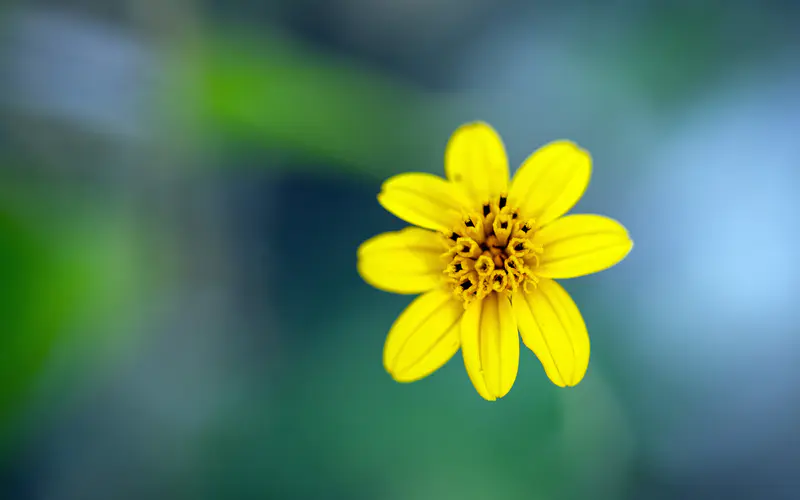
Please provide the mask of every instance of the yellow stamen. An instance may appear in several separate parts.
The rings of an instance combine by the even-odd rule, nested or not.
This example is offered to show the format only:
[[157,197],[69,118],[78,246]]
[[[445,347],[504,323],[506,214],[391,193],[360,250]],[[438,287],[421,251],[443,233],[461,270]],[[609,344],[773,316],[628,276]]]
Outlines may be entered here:
[[534,223],[533,219],[521,219],[518,212],[507,204],[505,195],[484,204],[479,211],[465,213],[460,224],[449,233],[444,233],[444,239],[450,247],[445,256],[447,263],[444,274],[455,295],[463,301],[465,306],[476,300],[481,300],[492,293],[507,293],[520,287],[529,292],[538,282],[534,272],[539,263],[539,256],[543,249],[532,241]]
[[479,280],[477,274],[473,271],[471,271],[457,282],[457,286],[453,288],[455,295],[461,298],[465,302],[465,306],[474,299],[477,293]]
[[497,270],[492,273],[492,287],[494,291],[500,292],[505,291],[508,286],[508,279],[507,274],[501,270]]
[[470,258],[476,258],[480,256],[482,252],[480,247],[478,243],[472,239],[466,237],[462,237],[457,240],[456,244],[457,254],[460,256]]
[[480,256],[476,262],[475,267],[480,277],[484,277],[490,275],[494,271],[495,265],[491,258],[484,254]]
[[507,214],[501,214],[494,219],[493,226],[494,234],[501,245],[505,246],[512,232],[511,216]]
[[445,270],[445,272],[449,277],[457,278],[462,276],[473,270],[475,263],[473,260],[457,255],[452,260]]
[[483,242],[485,238],[484,222],[482,217],[477,217],[470,215],[465,215],[463,224],[464,226],[463,234],[479,243]]
[[485,276],[480,278],[480,282],[478,287],[478,291],[477,298],[481,299],[485,298],[488,294],[492,292],[492,282],[489,276]]
[[533,244],[527,239],[518,237],[513,237],[509,242],[508,246],[508,250],[511,255],[521,257],[527,254],[530,250]]

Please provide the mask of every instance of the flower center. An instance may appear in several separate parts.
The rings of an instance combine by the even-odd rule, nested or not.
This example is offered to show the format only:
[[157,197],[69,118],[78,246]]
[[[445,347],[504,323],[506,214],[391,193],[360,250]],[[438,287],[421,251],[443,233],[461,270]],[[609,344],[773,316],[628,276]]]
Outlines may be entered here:
[[473,300],[481,300],[493,292],[508,293],[521,286],[528,292],[528,286],[535,286],[538,280],[532,271],[538,266],[543,247],[532,242],[534,221],[521,219],[517,211],[506,204],[506,195],[483,205],[482,212],[466,213],[462,221],[449,235],[449,249],[445,256],[449,263],[444,271],[447,281],[453,288],[454,294],[463,300],[466,308]]

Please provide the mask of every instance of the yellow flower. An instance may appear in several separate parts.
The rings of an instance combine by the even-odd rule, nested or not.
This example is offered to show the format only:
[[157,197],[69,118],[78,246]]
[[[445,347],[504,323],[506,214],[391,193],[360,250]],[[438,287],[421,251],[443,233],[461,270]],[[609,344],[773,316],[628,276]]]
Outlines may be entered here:
[[421,379],[441,367],[461,348],[467,372],[478,393],[488,401],[506,396],[517,377],[520,352],[519,333],[525,345],[538,357],[551,381],[558,386],[574,386],[582,380],[589,364],[590,343],[585,323],[574,301],[553,278],[572,278],[605,270],[622,260],[634,246],[624,226],[601,215],[565,215],[582,196],[590,180],[591,155],[570,141],[557,141],[544,146],[527,158],[510,182],[507,155],[500,137],[488,124],[477,122],[461,126],[451,137],[445,152],[446,180],[428,173],[406,173],[387,179],[377,199],[385,209],[414,226],[372,237],[358,248],[358,271],[366,282],[380,289],[401,294],[420,294],[395,321],[387,337],[383,355],[384,367],[397,382],[410,382]]

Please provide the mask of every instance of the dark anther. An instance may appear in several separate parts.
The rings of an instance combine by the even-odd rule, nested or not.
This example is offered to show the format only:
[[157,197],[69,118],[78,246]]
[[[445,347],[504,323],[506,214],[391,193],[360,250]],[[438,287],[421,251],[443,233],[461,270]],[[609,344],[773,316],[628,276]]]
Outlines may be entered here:
[[503,221],[500,223],[500,227],[503,229],[507,229],[508,225],[508,223],[507,221]]
[[502,282],[502,275],[498,274],[494,276],[494,281],[499,283]]
[[505,196],[501,196],[499,202],[499,208],[501,209],[505,207],[506,205],[507,199]]
[[460,272],[462,269],[462,264],[460,263],[455,263],[454,266],[455,272]]
[[508,267],[512,268],[513,270],[515,267],[515,266],[514,262],[509,260],[507,263]]
[[524,249],[524,245],[523,243],[519,243],[514,247],[515,251],[523,251]]
[[458,233],[452,232],[450,236],[450,239],[453,241],[457,241],[457,240],[459,237]]
[[518,213],[514,212],[511,216],[512,219],[517,219],[518,217]]
[[472,285],[471,281],[468,279],[463,282],[460,285],[462,289],[462,290],[466,290],[470,288]]
[[482,251],[487,251],[489,250],[489,246],[484,242],[485,243],[481,243],[480,247]]
[[474,223],[473,222],[470,217],[465,223],[465,226],[468,227],[475,227]]
[[525,233],[529,232],[530,231],[530,227],[526,224],[520,228]]
[[483,207],[483,214],[484,216],[488,216],[490,212],[490,206],[489,204],[485,204]]

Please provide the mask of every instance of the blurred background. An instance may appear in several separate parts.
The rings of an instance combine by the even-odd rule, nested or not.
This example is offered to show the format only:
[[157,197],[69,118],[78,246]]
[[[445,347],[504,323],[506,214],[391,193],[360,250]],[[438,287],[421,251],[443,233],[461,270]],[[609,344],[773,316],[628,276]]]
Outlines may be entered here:
[[[800,211],[800,4],[774,1],[571,2],[508,0],[174,0],[3,0],[0,10],[0,498],[19,499],[673,499],[800,499],[800,323],[797,215]],[[585,316],[593,346],[589,373],[576,389],[552,386],[532,353],[523,349],[519,376],[512,392],[499,403],[487,404],[473,391],[459,355],[435,375],[411,385],[395,384],[381,367],[383,341],[393,321],[413,297],[385,294],[362,283],[355,270],[356,247],[375,233],[404,227],[374,199],[383,178],[406,170],[443,174],[443,146],[458,124],[480,118],[503,134],[513,169],[534,149],[554,139],[571,138],[594,154],[593,182],[575,211],[606,214],[626,223],[637,245],[628,259],[610,271],[565,283]]]

